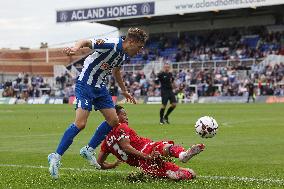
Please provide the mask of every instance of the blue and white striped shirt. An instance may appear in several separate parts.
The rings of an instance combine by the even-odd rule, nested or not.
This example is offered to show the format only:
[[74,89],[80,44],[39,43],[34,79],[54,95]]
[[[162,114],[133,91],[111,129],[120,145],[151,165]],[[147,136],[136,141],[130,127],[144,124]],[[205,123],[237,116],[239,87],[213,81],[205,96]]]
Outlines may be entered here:
[[89,85],[100,88],[103,85],[105,85],[105,81],[106,77],[112,73],[112,69],[115,67],[121,67],[127,58],[127,55],[123,52],[122,45],[123,40],[120,38],[104,38],[104,43],[99,45],[96,44],[96,39],[92,39],[92,49],[95,49],[95,51],[85,59],[84,64],[82,71],[79,76],[78,80]]

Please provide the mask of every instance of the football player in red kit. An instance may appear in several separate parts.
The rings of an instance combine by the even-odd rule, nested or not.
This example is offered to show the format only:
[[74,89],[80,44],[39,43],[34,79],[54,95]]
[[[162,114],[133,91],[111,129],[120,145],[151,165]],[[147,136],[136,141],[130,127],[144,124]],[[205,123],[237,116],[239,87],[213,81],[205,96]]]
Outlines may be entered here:
[[[191,179],[195,178],[196,174],[192,169],[184,168],[180,167],[172,162],[166,161],[164,157],[173,157],[178,158],[181,162],[185,163],[189,161],[192,157],[200,153],[205,148],[204,144],[197,144],[192,146],[187,150],[180,146],[174,145],[174,141],[163,141],[155,142],[149,139],[138,136],[136,132],[132,129],[128,127],[128,119],[127,114],[123,107],[116,105],[115,107],[120,123],[120,125],[112,130],[107,136],[103,142],[101,148],[98,158],[98,162],[101,166],[102,169],[111,169],[116,167],[119,163],[121,161],[125,162],[131,166],[139,167],[146,174],[154,177],[163,178],[167,178],[175,180],[184,180]],[[120,160],[114,163],[108,163],[105,161],[107,157],[111,153],[116,156]]]

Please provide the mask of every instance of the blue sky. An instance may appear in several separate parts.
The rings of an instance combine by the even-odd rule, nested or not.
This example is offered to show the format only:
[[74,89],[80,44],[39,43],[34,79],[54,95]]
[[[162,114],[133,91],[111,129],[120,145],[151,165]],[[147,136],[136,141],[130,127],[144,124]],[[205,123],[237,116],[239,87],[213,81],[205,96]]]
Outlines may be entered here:
[[[7,48],[18,49],[20,46],[34,48],[39,48],[41,42],[48,42],[50,47],[57,47],[61,44],[67,42],[73,42],[79,39],[90,38],[90,37],[114,31],[113,33],[107,36],[117,36],[119,32],[115,32],[116,28],[99,24],[84,22],[57,24],[56,21],[56,10],[67,9],[84,8],[108,5],[112,4],[114,5],[118,4],[118,0],[108,0],[106,5],[104,0],[1,0],[0,15],[0,48]],[[119,4],[131,2],[136,2],[133,0],[131,1],[127,0],[119,0]]]

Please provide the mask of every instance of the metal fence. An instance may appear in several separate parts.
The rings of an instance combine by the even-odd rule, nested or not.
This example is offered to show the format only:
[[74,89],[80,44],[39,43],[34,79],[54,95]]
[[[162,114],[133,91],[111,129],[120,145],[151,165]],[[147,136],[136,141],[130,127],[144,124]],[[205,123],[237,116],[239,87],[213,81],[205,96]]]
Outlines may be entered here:
[[[205,61],[198,61],[178,62],[170,62],[170,66],[171,65],[173,70],[190,69],[195,69],[199,70],[206,69],[215,69],[218,67],[250,67],[254,64],[256,64],[260,63],[263,59],[242,59],[238,60],[225,60]],[[134,72],[142,70],[147,67],[150,67],[154,69],[161,69],[164,63],[152,61],[152,62],[145,64],[125,64],[122,69],[127,72]]]

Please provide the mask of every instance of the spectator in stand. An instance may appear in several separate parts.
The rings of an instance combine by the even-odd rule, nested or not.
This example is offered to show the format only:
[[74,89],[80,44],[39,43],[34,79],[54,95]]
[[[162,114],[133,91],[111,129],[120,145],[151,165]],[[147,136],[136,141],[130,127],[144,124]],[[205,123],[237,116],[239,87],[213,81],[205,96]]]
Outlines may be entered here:
[[118,92],[118,87],[116,86],[115,81],[113,78],[111,78],[109,86],[109,92],[112,97],[113,102],[116,103],[117,102]]
[[14,91],[12,87],[13,86],[6,86],[4,89],[3,93],[2,94],[3,97],[13,97],[14,95]]

